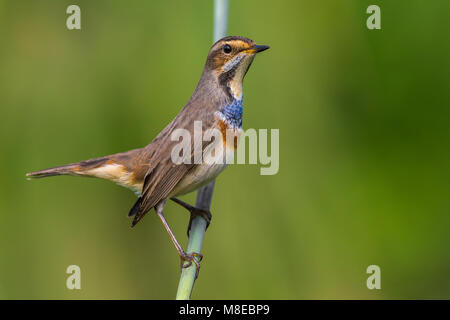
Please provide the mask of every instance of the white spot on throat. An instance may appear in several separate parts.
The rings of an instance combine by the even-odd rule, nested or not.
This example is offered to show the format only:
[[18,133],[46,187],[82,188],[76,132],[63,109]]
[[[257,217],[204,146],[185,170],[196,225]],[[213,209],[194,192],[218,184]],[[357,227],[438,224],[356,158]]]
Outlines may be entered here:
[[242,80],[236,79],[236,77],[231,80],[228,85],[234,98],[237,100],[242,100],[243,91],[242,86]]

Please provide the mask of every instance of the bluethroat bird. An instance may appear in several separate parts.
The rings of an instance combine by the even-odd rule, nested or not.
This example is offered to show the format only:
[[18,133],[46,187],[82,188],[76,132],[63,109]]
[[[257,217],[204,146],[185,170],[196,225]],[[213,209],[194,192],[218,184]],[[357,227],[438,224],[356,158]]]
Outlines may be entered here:
[[[242,130],[242,82],[256,54],[269,48],[268,46],[258,45],[248,38],[237,36],[229,36],[217,41],[210,49],[202,75],[191,98],[175,118],[146,147],[129,151],[34,172],[28,173],[27,177],[36,178],[63,175],[94,177],[109,180],[132,190],[138,195],[138,199],[129,212],[129,217],[133,217],[132,226],[136,225],[148,211],[154,208],[175,246],[181,259],[181,265],[186,266],[194,262],[198,270],[199,266],[195,256],[202,258],[198,253],[186,254],[175,237],[163,214],[163,210],[167,199],[171,199],[190,211],[191,217],[188,234],[193,217],[200,215],[209,223],[211,219],[210,212],[196,208],[174,197],[191,192],[209,183],[224,170],[227,164],[188,161],[188,163],[175,164],[172,160],[171,154],[176,142],[170,138],[175,129],[186,129],[193,137],[191,144],[199,143],[202,147],[203,160],[211,156],[212,148],[200,137],[200,141],[194,141],[193,128],[194,121],[201,121],[203,131],[213,128],[220,130],[225,138],[227,129],[232,130],[237,138]],[[236,147],[235,139],[230,143],[224,138],[211,142],[217,149],[234,151]]]

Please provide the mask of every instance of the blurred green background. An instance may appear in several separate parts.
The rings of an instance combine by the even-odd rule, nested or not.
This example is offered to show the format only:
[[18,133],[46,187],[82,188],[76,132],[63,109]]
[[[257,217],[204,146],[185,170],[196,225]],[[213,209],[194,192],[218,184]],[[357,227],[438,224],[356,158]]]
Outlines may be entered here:
[[[450,175],[449,22],[450,2],[444,0],[378,1],[354,0],[290,1],[230,1],[229,35],[244,35],[272,48],[256,59],[245,80],[244,128],[278,128],[280,132],[280,171],[275,176],[260,176],[259,165],[238,165],[228,168],[217,180],[212,209],[214,219],[205,236],[203,265],[192,298],[203,299],[347,299],[450,298],[450,231]],[[133,193],[106,181],[68,177],[26,181],[26,172],[145,146],[184,106],[197,84],[212,40],[213,1],[0,1],[0,298],[61,299],[173,299],[179,279],[179,257],[157,217],[151,213],[133,230],[126,215],[136,198]],[[172,202],[166,208],[166,217],[185,246],[188,214]],[[66,290],[66,267],[72,263],[81,266],[82,290]],[[72,3],[81,6],[82,31],[66,29],[66,7]],[[373,3],[381,6],[382,31],[366,29],[366,7]],[[373,264],[381,266],[381,290],[366,289],[366,267]],[[194,203],[195,193],[183,198]]]

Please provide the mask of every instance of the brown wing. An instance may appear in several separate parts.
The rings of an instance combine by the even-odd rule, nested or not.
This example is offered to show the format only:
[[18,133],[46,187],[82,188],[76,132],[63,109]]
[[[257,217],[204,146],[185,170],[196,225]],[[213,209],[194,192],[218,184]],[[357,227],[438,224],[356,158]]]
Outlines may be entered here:
[[147,190],[138,200],[130,213],[131,216],[135,214],[135,218],[133,219],[132,226],[136,225],[144,216],[144,215],[161,201],[167,197],[176,185],[190,168],[186,165],[178,165],[166,171],[161,170],[157,170],[155,175],[151,174],[147,176],[144,187],[149,186]]
[[[132,223],[132,226],[136,225],[143,217],[144,215],[162,200],[166,199],[177,184],[191,168],[195,166],[193,159],[194,147],[193,135],[194,121],[202,121],[203,132],[214,125],[215,119],[213,112],[208,112],[204,109],[196,108],[189,108],[189,104],[180,113],[154,140],[148,147],[149,151],[153,153],[149,162],[150,164],[146,173],[141,197],[137,201],[131,210],[129,216],[135,216]],[[188,130],[191,134],[191,164],[176,164],[172,162],[171,155],[174,146],[180,142],[171,140],[171,135],[173,131],[180,128]],[[202,142],[203,147],[210,142]]]

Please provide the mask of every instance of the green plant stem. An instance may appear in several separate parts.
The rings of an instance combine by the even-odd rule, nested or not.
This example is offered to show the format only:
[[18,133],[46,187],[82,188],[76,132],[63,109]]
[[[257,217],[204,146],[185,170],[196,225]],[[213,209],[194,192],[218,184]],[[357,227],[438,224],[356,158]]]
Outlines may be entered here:
[[[195,252],[200,253],[202,246],[207,224],[205,220],[201,217],[197,217],[192,221],[190,235],[186,252],[189,253]],[[196,270],[196,266],[192,262],[191,266],[182,269],[176,299],[179,300],[186,300],[190,299],[195,280]],[[212,198],[214,186],[214,181],[208,185],[200,189],[197,194],[196,207],[207,210],[209,209]],[[196,256],[194,259],[198,259]]]
[[[225,36],[227,32],[228,18],[228,0],[214,0],[214,42]],[[207,222],[201,217],[197,217],[192,221],[189,239],[186,251],[188,253],[196,252],[197,253],[201,252],[204,237],[207,225]],[[177,300],[186,300],[190,299],[195,281],[196,267],[193,262],[189,267],[181,269],[182,270],[176,297]],[[214,181],[198,190],[196,202],[196,207],[205,210],[209,210],[210,208],[214,187],[215,181]],[[196,256],[194,259],[198,259]]]

